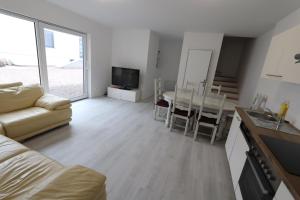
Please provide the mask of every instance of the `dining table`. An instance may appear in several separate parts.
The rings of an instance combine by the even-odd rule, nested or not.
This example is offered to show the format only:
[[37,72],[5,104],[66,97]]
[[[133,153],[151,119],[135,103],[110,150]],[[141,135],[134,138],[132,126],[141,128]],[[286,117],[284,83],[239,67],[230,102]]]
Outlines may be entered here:
[[[222,116],[221,115],[220,123],[217,134],[217,139],[219,139],[223,136],[223,132],[226,126],[227,117],[232,116],[235,111],[235,109],[238,105],[238,101],[230,99],[225,99]],[[168,101],[169,105],[167,113],[166,121],[165,122],[167,127],[169,126],[171,113],[171,109],[175,96],[175,92],[173,91],[167,91],[163,93],[163,98],[167,101]],[[210,109],[214,109],[218,108],[219,103],[219,99],[214,98],[209,96],[207,96],[205,100],[205,107]],[[194,94],[192,103],[194,108],[198,108],[202,105],[203,95]],[[178,92],[177,96],[181,101],[185,101],[185,99],[187,104],[189,101],[188,96],[186,93],[182,92]]]

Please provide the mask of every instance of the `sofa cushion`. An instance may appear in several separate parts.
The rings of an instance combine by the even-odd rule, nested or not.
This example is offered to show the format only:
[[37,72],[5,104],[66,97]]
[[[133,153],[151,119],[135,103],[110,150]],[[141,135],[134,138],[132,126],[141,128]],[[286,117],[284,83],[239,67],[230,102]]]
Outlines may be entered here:
[[69,108],[70,108],[71,104],[70,100],[64,98],[49,94],[46,94],[44,95],[36,101],[35,106],[44,108],[50,110],[54,110],[62,108],[62,109]]
[[0,134],[0,163],[1,163],[6,160],[19,154],[29,150],[28,148],[23,145],[16,142],[15,141],[4,136],[1,136]]
[[17,155],[1,163],[0,164],[0,172],[1,176],[0,187],[0,199],[31,199],[27,196],[34,188],[42,183],[47,178],[52,176],[62,170],[63,166],[56,162],[34,151],[27,151]]
[[43,94],[43,89],[38,85],[34,85],[30,86],[25,86],[15,87],[4,89],[0,89],[0,113],[5,113],[30,107],[32,107],[38,98],[39,99]]
[[53,199],[68,200],[72,199],[79,200],[106,200],[105,181],[106,177],[95,171],[81,166],[77,166],[66,168],[57,162],[37,152],[33,151],[11,139],[0,135],[0,199],[15,200],[55,200]]
[[54,177],[50,177],[41,184],[36,187],[32,192],[34,194],[30,194],[32,200],[49,199],[54,199],[65,200],[70,199],[74,200],[101,199],[98,197],[105,196],[105,183],[106,177],[90,169],[80,166],[74,166],[72,167],[66,168],[53,176]]
[[64,121],[71,118],[71,109],[67,109],[54,111],[50,111],[46,109],[38,107],[32,107],[21,110],[15,111],[8,113],[0,114],[0,123],[4,126],[5,130],[7,136],[11,138],[16,138],[30,133],[44,128],[51,125]]

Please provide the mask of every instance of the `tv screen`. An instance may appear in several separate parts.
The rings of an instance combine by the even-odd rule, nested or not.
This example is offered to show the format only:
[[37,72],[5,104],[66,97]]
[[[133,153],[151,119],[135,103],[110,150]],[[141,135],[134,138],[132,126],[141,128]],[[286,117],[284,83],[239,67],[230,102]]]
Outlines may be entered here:
[[119,86],[125,89],[137,89],[139,86],[139,70],[135,69],[124,68],[120,67],[112,67],[112,85],[113,85]]

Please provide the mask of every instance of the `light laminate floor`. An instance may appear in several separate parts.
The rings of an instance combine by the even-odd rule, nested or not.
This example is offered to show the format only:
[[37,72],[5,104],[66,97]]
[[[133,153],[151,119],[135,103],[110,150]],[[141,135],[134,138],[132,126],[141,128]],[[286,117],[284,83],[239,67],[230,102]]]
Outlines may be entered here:
[[164,123],[152,120],[152,104],[148,102],[132,103],[111,99],[104,97],[102,98],[85,100],[73,103],[73,120],[70,125],[62,127],[25,141],[24,144],[56,160],[65,165],[71,165],[80,164],[94,169],[105,174],[107,178],[107,184],[108,200],[225,200],[234,199],[234,193],[231,181],[228,163],[225,155],[224,142],[218,142],[210,146],[208,138],[201,138],[195,142],[192,137],[185,136],[180,132],[169,132]]

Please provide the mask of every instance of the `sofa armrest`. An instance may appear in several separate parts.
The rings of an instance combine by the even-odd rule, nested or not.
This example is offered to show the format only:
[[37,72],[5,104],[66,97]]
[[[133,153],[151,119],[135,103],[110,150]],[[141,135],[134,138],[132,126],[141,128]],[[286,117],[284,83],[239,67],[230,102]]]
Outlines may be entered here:
[[59,110],[69,108],[71,107],[71,103],[69,99],[64,98],[49,94],[45,94],[36,101],[35,106],[44,108],[48,110]]
[[105,183],[106,177],[103,175],[93,170],[80,166],[72,166],[74,167],[66,168],[55,175],[49,178],[35,188],[30,192],[29,196],[31,200],[48,199],[63,199],[86,200],[106,200],[106,196]]

